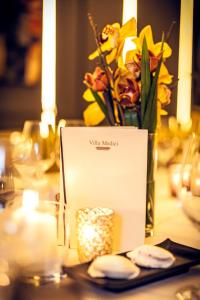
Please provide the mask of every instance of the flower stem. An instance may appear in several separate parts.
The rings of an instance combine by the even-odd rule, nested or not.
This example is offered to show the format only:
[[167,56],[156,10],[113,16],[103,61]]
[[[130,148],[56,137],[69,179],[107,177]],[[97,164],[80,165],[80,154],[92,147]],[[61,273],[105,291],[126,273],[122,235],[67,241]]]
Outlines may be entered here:
[[99,56],[100,62],[106,74],[109,86],[110,86],[110,75],[111,75],[108,69],[108,67],[103,54],[101,49],[101,45],[98,37],[97,30],[97,26],[94,22],[93,16],[89,13],[88,14],[88,18],[93,31],[94,36],[97,47],[99,52]]
[[105,93],[105,99],[107,103],[108,109],[109,119],[109,121],[113,126],[117,124],[116,117],[114,112],[113,99],[111,89],[110,79],[112,79],[112,75],[109,69],[104,56],[101,49],[101,46],[97,32],[97,26],[94,22],[93,16],[89,13],[88,14],[88,18],[93,31],[94,36],[95,40],[99,53],[100,64],[105,72],[107,78],[108,84],[108,89]]

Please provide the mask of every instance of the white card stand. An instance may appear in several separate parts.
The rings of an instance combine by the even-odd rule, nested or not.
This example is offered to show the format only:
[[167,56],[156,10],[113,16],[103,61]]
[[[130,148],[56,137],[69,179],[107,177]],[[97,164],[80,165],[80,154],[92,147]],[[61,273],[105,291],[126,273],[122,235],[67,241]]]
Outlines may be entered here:
[[70,211],[70,247],[76,248],[76,223],[75,214],[78,209],[86,207],[105,207],[112,208],[116,213],[114,232],[114,251],[124,251],[132,249],[137,246],[144,243],[145,231],[146,190],[147,152],[147,130],[138,130],[131,127],[66,127],[61,129],[61,153],[63,166],[62,167],[62,181],[64,184],[64,192],[65,200]]

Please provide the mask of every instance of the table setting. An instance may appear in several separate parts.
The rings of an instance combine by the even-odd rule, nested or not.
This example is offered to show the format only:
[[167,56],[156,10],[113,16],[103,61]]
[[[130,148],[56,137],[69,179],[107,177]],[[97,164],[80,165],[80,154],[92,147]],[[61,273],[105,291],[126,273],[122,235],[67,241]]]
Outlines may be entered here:
[[[37,279],[34,283],[39,286],[37,291],[34,291],[35,295],[43,293],[43,288],[48,298],[48,294],[46,285],[51,285],[52,293],[53,293],[55,287],[59,285],[63,293],[63,288],[69,289],[73,298],[73,293],[71,289],[71,285],[77,284],[77,293],[83,294],[83,299],[87,299],[87,297],[92,297],[95,299],[100,299],[105,296],[110,298],[117,297],[124,299],[134,299],[134,297],[153,297],[159,297],[163,292],[167,300],[168,294],[168,287],[172,287],[173,293],[187,285],[198,284],[199,268],[198,266],[190,269],[189,274],[188,272],[166,280],[155,283],[148,284],[144,286],[135,288],[130,287],[130,291],[123,291],[116,297],[116,292],[106,292],[104,288],[91,286],[83,280],[77,279],[79,272],[75,273],[69,271],[81,267],[80,262],[88,259],[84,256],[81,260],[76,249],[72,248],[70,249],[67,245],[68,251],[65,247],[64,254],[64,260],[62,261],[64,272],[63,276],[55,277],[53,281],[49,280],[41,285],[39,278],[35,277]],[[161,185],[165,185],[165,191],[158,186],[157,185],[156,193],[155,224],[153,236],[145,238],[145,244],[157,245],[169,238],[174,242],[195,249],[199,249],[199,232],[185,213],[185,211],[181,205],[180,199],[176,199],[170,196],[170,187],[169,174],[162,168],[157,171],[157,176]],[[16,198],[13,204],[5,209],[10,209],[15,216],[19,215],[23,216],[25,208],[25,215],[28,216],[28,222],[32,222],[29,216],[35,210],[39,195],[33,190],[27,190],[25,189],[23,193],[24,203],[24,208]],[[38,243],[38,239],[44,238],[43,234],[45,235],[47,239],[38,249],[34,246],[28,255],[31,263],[31,257],[38,251],[42,250],[42,253],[48,246],[47,228],[48,226],[52,236],[53,232],[48,219],[48,225],[44,229],[44,233],[37,229],[35,232],[35,242],[34,237],[28,242],[33,244]],[[83,223],[87,221],[84,216],[81,222],[82,226],[86,226],[85,237],[84,236],[84,231],[81,231],[80,237],[86,244],[81,247],[84,247],[95,239],[95,232],[92,225],[96,222],[93,215],[91,216],[94,223]],[[57,188],[54,186],[54,195],[56,198],[56,194],[59,189],[59,172],[52,172],[44,175],[48,183],[46,188],[52,189],[52,182],[56,182]],[[29,283],[14,281],[19,289],[19,292],[25,295],[32,289],[33,283],[29,276]],[[24,223],[22,222],[21,234],[26,236],[27,239],[28,230],[27,223],[25,232],[23,232]],[[17,191],[17,187],[19,180],[17,177],[15,189],[17,193],[18,199],[20,199],[22,191]],[[40,208],[43,214],[47,208],[48,214],[51,209],[48,205],[45,208]],[[95,255],[95,244],[91,244],[93,248],[91,253]],[[46,222],[44,218],[44,225],[39,222],[38,226],[44,226]],[[55,219],[53,219],[52,228],[55,228]],[[63,242],[63,233],[61,229],[61,242]],[[99,230],[103,226],[100,220]],[[9,286],[2,288],[5,290],[11,288]],[[86,255],[84,248],[82,248],[83,254]],[[99,238],[104,240],[104,238],[101,234]],[[47,251],[44,259],[48,258]],[[9,220],[8,215],[4,219]],[[83,273],[87,276],[87,270]],[[96,245],[98,245],[98,240],[95,241]],[[13,200],[7,202],[12,204]],[[74,281],[70,277],[75,278],[75,284]],[[130,282],[135,282],[133,278]],[[30,269],[34,270],[33,265]],[[41,262],[38,255],[38,261]],[[12,288],[14,292],[16,287]],[[54,251],[54,253],[54,259],[56,256]],[[3,208],[3,213],[6,211]],[[66,219],[66,223],[69,219],[69,218]],[[23,287],[25,283],[26,288]],[[28,195],[28,201],[26,199]],[[24,247],[23,243],[21,246]],[[77,296],[75,292],[75,297]]]
[[[88,22],[97,48],[87,57],[96,67],[83,75],[83,100],[87,102],[81,120],[62,119],[56,124],[55,109],[43,102],[41,120],[25,120],[22,130],[9,132],[6,138],[0,136],[0,300],[73,299],[93,300],[102,299],[128,299],[147,300],[159,299],[196,300],[200,299],[200,133],[199,122],[196,128],[190,127],[186,134],[183,127],[169,118],[176,132],[181,131],[185,137],[174,138],[171,145],[169,135],[163,143],[160,132],[162,132],[161,117],[167,115],[166,106],[171,103],[174,80],[167,67],[167,60],[174,53],[169,41],[173,33],[174,21],[169,27],[168,32],[163,32],[158,42],[154,42],[154,36],[152,28],[149,24],[137,32],[137,22],[134,16],[121,23],[107,24],[100,32],[93,15],[88,13]],[[43,69],[42,99],[48,94],[44,84],[48,78]],[[44,4],[43,13],[53,17],[53,11]],[[127,38],[133,46],[126,51],[125,46]],[[50,90],[54,94],[53,84],[49,76]]]

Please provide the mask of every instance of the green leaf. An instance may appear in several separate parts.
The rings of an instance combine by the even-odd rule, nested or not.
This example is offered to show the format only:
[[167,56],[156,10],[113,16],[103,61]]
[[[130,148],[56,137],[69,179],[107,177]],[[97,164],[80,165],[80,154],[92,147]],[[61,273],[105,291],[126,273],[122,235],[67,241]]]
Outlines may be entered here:
[[96,92],[91,89],[90,89],[92,94],[93,94],[94,97],[100,108],[104,114],[107,119],[108,116],[108,111],[106,106],[102,99],[99,95],[98,92]]
[[151,77],[149,59],[149,54],[146,39],[146,37],[144,36],[142,48],[141,68],[141,119],[142,123],[143,123],[144,118],[147,107],[148,106],[149,94],[151,83]]
[[121,126],[125,126],[125,120],[124,113],[123,109],[118,101],[116,101],[117,108],[118,112],[118,116],[119,120]]
[[137,112],[133,110],[126,108],[124,114],[125,127],[126,126],[134,126],[138,128],[139,127],[138,116]]
[[[142,128],[148,129],[149,133],[153,133],[156,131],[157,123],[157,84],[161,66],[163,58],[163,56],[162,55],[159,61],[152,83],[150,90],[149,96],[149,100],[148,102],[149,104],[145,113],[144,120],[142,124]],[[163,51],[164,41],[164,33],[162,36],[161,52]]]
[[153,79],[150,91],[148,104],[144,119],[143,125],[142,127],[146,129],[148,129],[149,133],[151,133],[155,132],[157,123],[157,83],[161,65],[162,61],[162,57],[161,57],[158,63],[157,69],[156,70],[155,75]]

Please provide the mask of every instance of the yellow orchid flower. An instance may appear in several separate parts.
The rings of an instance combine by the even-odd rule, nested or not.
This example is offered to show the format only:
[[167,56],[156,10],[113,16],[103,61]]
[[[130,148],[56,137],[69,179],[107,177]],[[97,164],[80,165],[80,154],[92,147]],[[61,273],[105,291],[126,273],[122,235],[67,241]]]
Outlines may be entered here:
[[[124,42],[127,37],[131,37],[136,35],[136,21],[133,17],[121,27],[119,23],[115,23],[111,25],[107,25],[103,30],[101,36],[101,52],[105,52],[105,51],[109,52],[107,56],[106,57],[107,64],[109,64],[113,62],[113,60],[117,59],[122,53]],[[99,56],[99,49],[96,50],[96,51],[89,55],[89,59],[92,60]]]
[[147,45],[148,51],[149,49],[150,67],[150,71],[153,72],[155,71],[158,65],[158,63],[161,57],[162,54],[163,58],[163,59],[167,58],[172,55],[172,51],[171,49],[167,43],[163,43],[163,50],[162,47],[162,42],[157,42],[159,43],[154,44],[151,26],[149,25],[148,25],[140,32],[139,37],[134,38],[133,41],[136,45],[136,49],[127,52],[126,57],[126,64],[130,64],[130,63],[134,62],[140,65],[141,64],[142,48],[144,37],[146,38]]
[[162,63],[161,66],[159,75],[158,80],[158,84],[162,83],[167,84],[173,83],[172,82],[173,76],[169,74],[169,73],[164,63]]
[[[95,99],[93,94],[92,93],[90,88],[89,88],[85,90],[83,94],[83,99],[87,101],[88,102],[93,102],[97,100]],[[102,100],[104,99],[103,94],[102,92],[98,92],[99,97],[100,96]]]
[[157,89],[157,99],[162,105],[166,105],[170,103],[171,99],[171,90],[164,84],[158,84]]
[[[156,57],[161,53],[162,42],[157,42],[159,43],[154,44],[152,30],[150,25],[149,25],[145,27],[144,27],[141,32],[140,31],[139,37],[133,39],[134,42],[136,46],[136,51],[140,53],[141,55],[144,36],[146,37],[147,45],[148,50]],[[163,54],[163,58],[167,58],[171,56],[172,52],[172,51],[169,45],[165,42],[164,41],[163,47],[163,51],[162,49]]]
[[[172,81],[173,76],[169,74],[168,70],[164,63],[165,61],[172,53],[170,46],[165,42],[154,43],[151,25],[146,26],[140,33],[139,36],[134,38],[136,35],[136,20],[133,18],[124,25],[120,27],[120,23],[115,23],[111,25],[107,25],[103,30],[99,39],[98,37],[92,17],[90,17],[90,22],[98,42],[98,49],[88,56],[91,61],[99,56],[103,60],[104,56],[108,65],[115,61],[116,67],[105,66],[103,61],[100,66],[96,67],[93,73],[86,72],[84,79],[87,88],[83,94],[83,98],[89,103],[83,114],[86,126],[96,126],[106,118],[111,125],[130,125],[127,116],[136,114],[140,122],[136,122],[139,128],[146,128],[150,132],[155,132],[157,127],[161,125],[161,115],[166,115],[167,113],[162,107],[170,103],[171,99],[171,92],[168,86]],[[122,58],[122,52],[126,37],[132,37],[136,47],[134,50],[127,52],[125,63]],[[150,92],[153,99],[153,104],[150,103],[151,98],[148,97]],[[142,73],[146,69],[151,70],[147,72]],[[152,110],[150,105],[155,105]],[[135,124],[135,119],[130,121]],[[147,81],[143,80],[146,75]],[[146,41],[144,44],[144,37]],[[154,85],[156,83],[156,90]]]
[[[101,110],[99,106],[94,97],[93,93],[92,93],[90,88],[88,88],[84,91],[83,95],[83,99],[87,101],[88,102],[92,102],[85,110],[83,113],[84,121],[86,126],[93,126],[97,125],[103,121],[105,117],[104,113]],[[102,92],[98,92],[98,93],[102,100],[103,98],[103,93]]]
[[157,129],[161,127],[161,116],[169,114],[166,112],[168,111],[163,110],[161,106],[161,104],[158,100],[157,103]]
[[97,103],[98,102],[94,102],[88,106],[83,113],[84,121],[86,126],[93,126],[97,125],[102,122],[105,118],[105,116],[104,114]]
[[85,90],[83,94],[83,99],[87,101],[88,102],[94,102],[95,100],[95,99],[92,93],[90,88],[89,88]]

